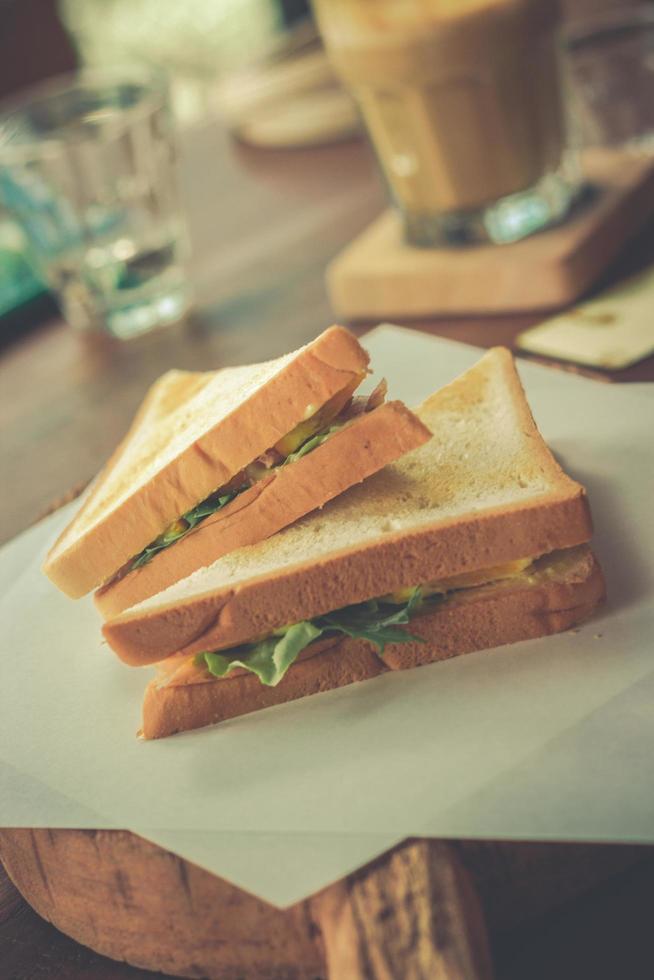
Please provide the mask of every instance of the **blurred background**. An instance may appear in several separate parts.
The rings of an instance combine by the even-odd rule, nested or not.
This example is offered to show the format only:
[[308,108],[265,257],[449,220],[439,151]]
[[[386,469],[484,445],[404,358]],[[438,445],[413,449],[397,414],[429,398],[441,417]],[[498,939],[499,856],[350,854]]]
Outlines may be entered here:
[[[305,0],[193,0],[185,4],[143,0],[0,0],[0,101],[7,105],[37,84],[77,69],[99,69],[138,65],[165,72],[170,82],[170,97],[178,130],[209,124],[217,116],[233,122],[236,129],[254,101],[257,112],[262,98],[265,103],[268,80],[259,81],[261,66],[281,64],[282,69],[300,53],[300,76],[309,73],[309,85],[321,84],[330,72],[313,58],[319,47]],[[0,205],[0,344],[7,343],[21,331],[57,313],[54,301],[45,291],[22,232]],[[349,131],[357,127],[350,113]],[[236,75],[236,81],[230,90],[228,81]],[[282,78],[282,89],[287,90],[287,82]]]
[[[175,79],[178,108],[187,119],[212,109],[216,85],[236,70],[274,53],[283,54],[284,45],[295,35],[298,48],[312,39],[314,34],[308,0],[188,0],[184,5],[166,0],[35,0],[0,0],[0,98],[39,81],[82,65],[95,66],[131,63],[136,60],[165,68]],[[607,10],[623,10],[636,6],[627,0],[564,0],[563,5],[567,23],[584,22]],[[652,0],[645,0],[644,6],[652,6]]]
[[[166,71],[171,83],[171,100],[182,145],[196,145],[186,156],[198,162],[204,153],[203,173],[191,161],[183,167],[183,178],[193,191],[183,195],[189,214],[194,255],[207,257],[217,223],[226,220],[216,193],[216,173],[211,171],[211,136],[204,136],[204,151],[197,149],[202,137],[184,137],[185,131],[210,130],[213,121],[246,145],[262,151],[317,146],[360,138],[361,129],[354,104],[338,83],[324,53],[306,0],[188,0],[184,4],[163,0],[0,0],[0,100],[6,101],[36,83],[78,68],[99,68],[138,64]],[[0,211],[0,345],[56,311],[52,300],[44,291],[19,228]],[[571,31],[606,12],[627,13],[634,5],[618,0],[564,0],[564,14]],[[619,97],[616,86],[622,84],[632,101],[636,90],[627,59],[620,66],[621,83],[611,78],[612,92],[601,91],[593,77],[591,83],[598,98]],[[193,276],[199,307],[213,299],[200,258]],[[650,32],[651,59],[638,68],[654,75],[654,22]],[[239,163],[256,169],[258,158],[246,154]],[[654,2],[639,3],[639,17],[649,8],[654,18]],[[592,75],[597,57],[593,51],[593,65],[581,70]],[[203,183],[206,195],[198,209]]]

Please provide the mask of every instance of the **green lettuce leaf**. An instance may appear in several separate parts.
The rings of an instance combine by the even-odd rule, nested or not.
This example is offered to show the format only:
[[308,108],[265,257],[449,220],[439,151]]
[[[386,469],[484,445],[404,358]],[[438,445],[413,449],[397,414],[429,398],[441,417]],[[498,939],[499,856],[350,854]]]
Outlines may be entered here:
[[206,653],[198,655],[215,677],[223,677],[235,667],[245,668],[255,674],[264,685],[276,686],[302,650],[323,632],[310,622],[301,622],[291,626],[281,635],[272,635],[257,643],[242,646],[223,653]]
[[[188,534],[196,525],[228,504],[240,493],[247,488],[247,484],[235,491],[222,495],[216,492],[181,517],[180,521],[175,523],[181,525],[173,530],[168,530],[159,536],[132,560],[129,567],[130,571],[138,568],[148,563],[158,553]],[[279,465],[283,466],[293,462],[307,454],[327,440],[332,433],[342,426],[334,425],[309,438],[296,450],[288,455]]]
[[205,666],[215,677],[223,677],[236,667],[241,667],[255,674],[264,685],[276,686],[304,648],[323,634],[342,633],[350,637],[364,639],[373,643],[381,655],[387,643],[423,642],[422,638],[400,628],[407,623],[422,601],[421,591],[418,586],[412,593],[407,603],[398,609],[391,601],[375,600],[348,607],[313,620],[296,623],[256,643],[244,645],[221,652],[204,652],[197,655],[196,664]]
[[214,494],[183,515],[178,523],[184,525],[174,529],[165,531],[131,561],[130,570],[138,568],[146,564],[160,551],[168,547],[183,537],[199,523],[207,517],[219,510],[234,499],[241,490],[239,490],[225,494]]
[[322,444],[336,431],[342,427],[342,424],[336,424],[318,432],[314,436],[310,437],[297,449],[293,452],[289,454],[281,465],[287,465],[306,455],[313,450]]
[[422,642],[422,639],[403,630],[397,630],[398,626],[409,623],[411,616],[422,601],[421,589],[417,587],[413,591],[406,604],[397,610],[396,604],[386,600],[371,600],[365,603],[351,606],[319,618],[316,622],[326,630],[336,630],[354,638],[366,639],[373,643],[382,655],[387,643],[415,641]]

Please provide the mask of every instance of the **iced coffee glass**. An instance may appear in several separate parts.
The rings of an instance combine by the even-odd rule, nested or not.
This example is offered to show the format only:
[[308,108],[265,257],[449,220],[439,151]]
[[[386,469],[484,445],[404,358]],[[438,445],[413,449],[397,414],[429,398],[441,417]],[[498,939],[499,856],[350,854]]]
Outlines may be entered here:
[[403,218],[407,241],[418,246],[515,241],[562,219],[571,205],[577,185],[576,160],[569,141],[563,92],[559,36],[560,12],[557,0],[314,0],[319,26],[335,68],[356,99],[393,198]]

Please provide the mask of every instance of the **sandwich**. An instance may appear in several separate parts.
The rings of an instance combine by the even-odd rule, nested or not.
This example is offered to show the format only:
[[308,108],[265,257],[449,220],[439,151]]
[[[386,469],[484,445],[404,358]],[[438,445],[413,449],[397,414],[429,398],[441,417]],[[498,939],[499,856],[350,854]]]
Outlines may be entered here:
[[350,332],[334,326],[302,349],[267,363],[208,372],[169,371],[151,389],[126,436],[102,472],[80,510],[50,550],[43,567],[50,579],[69,596],[78,597],[96,588],[95,602],[106,618],[152,596],[231,551],[262,540],[429,439],[429,430],[399,401],[386,402],[383,382],[366,399],[353,394],[368,372],[368,355]]
[[568,629],[591,615],[605,593],[602,572],[588,544],[593,529],[585,489],[562,471],[536,428],[509,351],[495,347],[464,374],[431,396],[414,412],[433,434],[431,439],[326,505],[262,542],[237,550],[103,624],[104,638],[123,661],[131,665],[156,664],[156,675],[145,690],[142,735],[151,739],[202,726],[399,669],[410,668],[462,654]]

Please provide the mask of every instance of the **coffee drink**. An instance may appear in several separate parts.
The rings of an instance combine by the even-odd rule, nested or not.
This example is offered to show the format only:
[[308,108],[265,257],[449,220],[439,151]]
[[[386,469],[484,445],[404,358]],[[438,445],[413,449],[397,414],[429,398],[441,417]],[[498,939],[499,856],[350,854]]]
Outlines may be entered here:
[[405,216],[462,215],[477,212],[508,196],[528,190],[560,166],[567,142],[560,72],[558,37],[560,14],[557,0],[314,0],[320,27],[335,68],[356,98],[392,194]]

